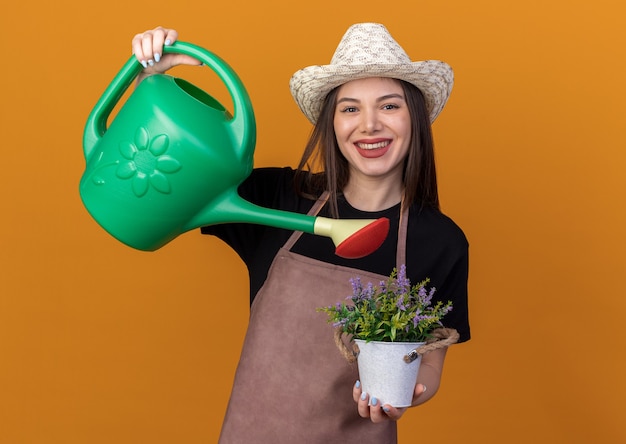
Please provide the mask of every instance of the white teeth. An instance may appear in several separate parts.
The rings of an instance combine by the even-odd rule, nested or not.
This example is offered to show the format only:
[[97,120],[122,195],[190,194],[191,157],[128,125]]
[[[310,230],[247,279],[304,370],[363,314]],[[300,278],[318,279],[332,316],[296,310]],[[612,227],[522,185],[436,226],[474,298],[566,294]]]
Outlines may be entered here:
[[375,149],[382,148],[390,144],[390,141],[382,141],[384,142],[372,143],[374,144],[362,143],[358,143],[357,146],[362,149],[370,150]]

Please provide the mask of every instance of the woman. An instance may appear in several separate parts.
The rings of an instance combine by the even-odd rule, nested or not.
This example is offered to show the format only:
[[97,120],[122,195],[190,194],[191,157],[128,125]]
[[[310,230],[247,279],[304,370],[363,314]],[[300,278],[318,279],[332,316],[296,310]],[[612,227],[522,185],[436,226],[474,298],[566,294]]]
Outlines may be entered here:
[[[315,127],[297,168],[256,168],[239,190],[242,197],[258,205],[290,211],[351,219],[387,217],[390,221],[390,234],[379,250],[362,259],[343,259],[335,255],[331,239],[276,228],[247,224],[225,224],[202,228],[203,233],[218,236],[236,251],[249,268],[251,316],[220,441],[226,443],[360,442],[396,443],[396,422],[407,409],[384,405],[361,391],[355,368],[346,362],[334,347],[331,328],[314,308],[332,304],[349,293],[349,279],[358,275],[364,283],[384,280],[394,268],[406,263],[407,275],[414,284],[428,277],[442,299],[452,300],[454,309],[446,318],[446,326],[458,330],[461,342],[470,339],[467,306],[468,243],[461,229],[439,210],[431,125],[447,101],[453,82],[452,68],[440,61],[412,62],[382,24],[367,23],[354,25],[345,33],[329,65],[309,67],[296,72],[289,83],[296,103]],[[161,56],[163,47],[177,40],[177,31],[160,27],[134,36],[133,51],[145,68],[138,80],[180,64],[200,64],[197,60],[177,53]],[[413,407],[428,401],[439,388],[446,350],[440,349],[424,355],[413,397]]]

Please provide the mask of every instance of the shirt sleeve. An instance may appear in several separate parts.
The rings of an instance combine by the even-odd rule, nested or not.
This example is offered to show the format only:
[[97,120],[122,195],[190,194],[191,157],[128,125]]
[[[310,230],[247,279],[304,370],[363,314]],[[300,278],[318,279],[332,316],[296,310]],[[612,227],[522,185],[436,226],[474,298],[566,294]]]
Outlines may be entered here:
[[407,271],[413,284],[420,282],[424,279],[430,279],[428,286],[436,289],[433,299],[445,303],[452,301],[452,311],[447,314],[442,321],[445,327],[456,329],[460,335],[459,342],[464,342],[470,340],[470,331],[468,307],[469,244],[463,231],[448,217],[440,212],[433,210],[425,210],[420,212],[416,211],[410,218],[407,249]]

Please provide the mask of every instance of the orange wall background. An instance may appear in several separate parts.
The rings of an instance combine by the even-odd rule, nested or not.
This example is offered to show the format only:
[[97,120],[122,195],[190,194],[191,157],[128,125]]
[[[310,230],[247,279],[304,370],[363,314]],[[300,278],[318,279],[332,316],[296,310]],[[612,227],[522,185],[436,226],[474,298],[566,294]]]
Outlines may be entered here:
[[[434,126],[443,209],[463,227],[471,243],[470,302],[473,340],[449,351],[442,390],[430,404],[409,411],[400,423],[401,442],[528,443],[625,443],[623,402],[626,398],[624,314],[626,310],[626,211],[625,6],[621,0],[429,1],[418,0],[341,2],[326,0],[295,5],[292,1],[240,2],[110,2],[98,5],[73,0],[12,2],[1,15],[1,110],[0,325],[0,443],[216,443],[248,316],[246,271],[234,253],[215,240],[190,231],[153,254],[131,250],[108,235],[90,218],[80,201],[77,185],[83,170],[82,129],[90,109],[129,56],[132,35],[159,24],[180,29],[182,39],[207,47],[226,59],[241,76],[252,98],[258,122],[257,166],[295,164],[310,128],[289,95],[288,80],[301,67],[328,62],[344,30],[355,21],[383,22],[413,59],[441,58],[455,67],[456,83],[450,102]],[[181,68],[178,74],[223,98],[208,69]]]

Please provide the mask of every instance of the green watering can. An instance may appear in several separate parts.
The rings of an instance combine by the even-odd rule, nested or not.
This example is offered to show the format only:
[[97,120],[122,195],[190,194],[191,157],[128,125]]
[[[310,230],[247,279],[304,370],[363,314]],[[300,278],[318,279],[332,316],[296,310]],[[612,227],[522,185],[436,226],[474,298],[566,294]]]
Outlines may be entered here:
[[345,220],[324,218],[260,207],[238,196],[237,187],[251,174],[256,140],[256,124],[249,96],[237,74],[218,56],[198,46],[183,41],[164,48],[164,52],[180,53],[194,57],[212,69],[225,84],[233,100],[234,117],[213,97],[185,80],[161,74],[152,75],[143,80],[129,97],[107,129],[109,115],[143,68],[134,57],[130,58],[105,91],[90,114],[85,126],[83,142],[86,166],[79,188],[82,201],[93,218],[115,238],[136,250],[155,251],[181,234],[198,227],[223,223],[240,222],[266,225],[331,237],[336,247],[336,254],[350,259],[369,255],[383,243],[389,228],[389,221],[385,218],[374,220]]

